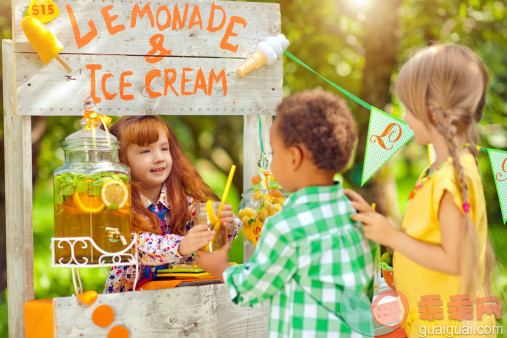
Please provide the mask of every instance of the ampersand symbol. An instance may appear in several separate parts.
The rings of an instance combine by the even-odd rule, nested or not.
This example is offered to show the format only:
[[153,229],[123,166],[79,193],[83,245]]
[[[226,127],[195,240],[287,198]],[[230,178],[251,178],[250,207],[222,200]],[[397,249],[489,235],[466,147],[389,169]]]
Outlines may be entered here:
[[[495,176],[497,180],[499,182],[507,180],[507,177],[502,179],[501,178],[503,173],[498,172]],[[507,171],[505,167],[506,166],[507,158],[502,162],[501,168],[504,173],[506,173]]]
[[[168,50],[163,47],[164,38],[163,34],[155,34],[157,35],[153,35],[150,39],[150,43],[153,48],[146,54],[150,56],[146,56],[145,58],[146,62],[151,63],[156,63],[160,61],[161,61],[163,56],[170,56],[171,54],[171,50]],[[156,54],[156,52],[161,52],[156,56],[151,56]]]

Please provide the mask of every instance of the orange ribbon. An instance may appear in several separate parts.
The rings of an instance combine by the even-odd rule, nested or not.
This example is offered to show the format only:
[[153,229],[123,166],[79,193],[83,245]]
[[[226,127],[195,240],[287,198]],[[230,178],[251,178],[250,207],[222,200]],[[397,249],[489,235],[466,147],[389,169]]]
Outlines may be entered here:
[[85,110],[83,117],[86,121],[85,129],[90,130],[92,130],[97,122],[102,122],[106,127],[112,122],[112,118],[105,115],[99,114],[94,111],[89,111]]

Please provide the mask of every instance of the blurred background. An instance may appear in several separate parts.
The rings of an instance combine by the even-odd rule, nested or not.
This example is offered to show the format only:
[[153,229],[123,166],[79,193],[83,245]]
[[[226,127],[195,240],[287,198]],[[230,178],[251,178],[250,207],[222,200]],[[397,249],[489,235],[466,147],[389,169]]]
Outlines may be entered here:
[[[505,21],[506,4],[502,1],[492,0],[311,0],[281,0],[282,31],[292,43],[288,50],[322,75],[370,104],[401,118],[404,111],[394,93],[394,86],[399,68],[418,48],[436,42],[449,42],[467,45],[482,57],[490,73],[490,84],[486,107],[479,129],[481,146],[507,150],[506,26]],[[63,152],[60,147],[61,140],[79,128],[77,117],[32,117],[34,208],[34,259],[35,295],[37,299],[71,295],[73,291],[70,269],[51,268],[50,239],[53,235],[53,205],[52,176],[54,169],[63,163]],[[231,163],[239,166],[228,201],[237,210],[243,189],[241,176],[243,159],[242,144],[243,118],[226,116],[171,116],[167,117],[188,156],[206,181],[221,196]],[[343,175],[344,184],[362,193],[369,202],[376,202],[378,209],[395,220],[400,220],[409,194],[418,176],[427,164],[427,149],[410,142],[361,189],[359,189],[369,115],[367,110],[347,99],[359,126],[358,147],[350,167]],[[502,224],[502,216],[487,154],[480,152],[479,161],[487,202],[490,235],[498,260],[493,293],[506,301],[507,281],[507,227]],[[0,337],[7,336],[5,233],[5,194],[3,131],[2,127],[0,146]],[[284,98],[297,91],[320,87],[343,96],[313,74],[288,59],[284,59]],[[101,292],[109,269],[81,269],[85,289]],[[11,9],[9,0],[0,0],[0,36],[4,39],[11,39]],[[236,261],[242,262],[242,239],[239,238],[231,255]]]

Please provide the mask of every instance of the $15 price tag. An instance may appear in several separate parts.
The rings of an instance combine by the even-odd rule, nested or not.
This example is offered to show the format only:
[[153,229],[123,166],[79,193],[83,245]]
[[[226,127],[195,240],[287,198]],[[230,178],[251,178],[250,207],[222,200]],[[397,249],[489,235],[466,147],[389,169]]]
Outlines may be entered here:
[[29,5],[28,9],[25,13],[25,15],[33,16],[41,22],[46,23],[51,21],[60,15],[60,11],[56,4],[51,0],[32,0]]

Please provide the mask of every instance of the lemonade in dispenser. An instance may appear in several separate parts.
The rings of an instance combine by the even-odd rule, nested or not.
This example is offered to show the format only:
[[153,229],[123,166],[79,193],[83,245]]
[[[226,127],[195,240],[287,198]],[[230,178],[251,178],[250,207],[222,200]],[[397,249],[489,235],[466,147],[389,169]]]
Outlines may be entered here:
[[90,242],[79,241],[73,246],[62,240],[55,248],[56,261],[63,263],[69,263],[73,257],[80,264],[87,264],[97,263],[100,256],[110,257],[103,262],[111,262],[111,257],[108,253],[114,254],[127,248],[131,241],[130,176],[129,168],[118,161],[118,140],[112,135],[98,126],[96,115],[104,122],[103,116],[96,114],[93,101],[87,100],[85,104],[85,115],[90,118],[81,120],[82,129],[66,137],[62,144],[65,155],[65,163],[56,169],[54,173],[54,234],[56,238],[75,237],[91,237],[95,243],[105,254],[96,249]]

